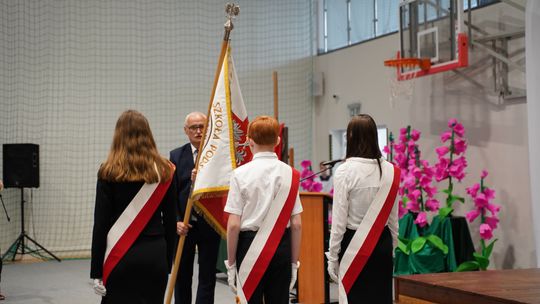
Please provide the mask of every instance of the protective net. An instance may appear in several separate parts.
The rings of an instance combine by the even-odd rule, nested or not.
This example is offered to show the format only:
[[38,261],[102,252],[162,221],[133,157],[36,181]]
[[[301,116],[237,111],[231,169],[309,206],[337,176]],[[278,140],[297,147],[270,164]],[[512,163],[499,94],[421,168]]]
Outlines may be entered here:
[[[25,223],[28,234],[61,258],[88,256],[91,243],[96,177],[99,165],[107,156],[117,116],[128,108],[138,109],[148,118],[160,152],[167,157],[170,150],[187,142],[182,129],[185,115],[192,111],[206,111],[209,100],[223,33],[225,1],[210,0],[182,1],[173,0],[57,1],[50,0],[32,1],[7,0],[0,3],[0,142],[5,143],[34,143],[40,145],[40,188],[25,190]],[[310,0],[247,1],[238,1],[241,11],[231,35],[232,47],[240,83],[249,117],[264,114],[273,114],[272,95],[272,70],[279,73],[280,120],[289,127],[289,145],[295,148],[295,158],[301,160],[311,156],[312,9]],[[20,189],[5,189],[2,194],[12,222],[8,222],[0,208],[0,252],[5,253],[21,231]]]

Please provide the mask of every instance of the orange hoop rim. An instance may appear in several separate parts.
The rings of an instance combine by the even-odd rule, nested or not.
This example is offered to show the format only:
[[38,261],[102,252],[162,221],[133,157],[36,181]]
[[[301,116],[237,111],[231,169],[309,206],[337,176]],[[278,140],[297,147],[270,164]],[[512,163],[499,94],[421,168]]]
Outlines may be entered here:
[[394,59],[385,60],[383,65],[390,67],[403,68],[403,67],[407,68],[411,68],[418,67],[423,70],[429,70],[431,67],[431,60],[428,58],[396,58]]

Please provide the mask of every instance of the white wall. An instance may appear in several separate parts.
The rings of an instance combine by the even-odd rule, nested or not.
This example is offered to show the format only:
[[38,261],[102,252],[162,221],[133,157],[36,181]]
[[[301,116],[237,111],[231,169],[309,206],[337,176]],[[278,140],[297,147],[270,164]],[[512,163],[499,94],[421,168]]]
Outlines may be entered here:
[[[495,237],[499,239],[495,246],[491,266],[498,269],[536,267],[536,260],[532,226],[527,137],[527,108],[523,98],[502,104],[492,89],[491,59],[476,48],[470,54],[470,67],[461,71],[483,85],[482,89],[451,72],[416,79],[413,100],[401,100],[392,108],[389,101],[390,79],[396,72],[383,67],[383,61],[395,56],[400,38],[396,34],[316,57],[314,71],[324,73],[324,96],[315,99],[314,113],[313,158],[315,162],[328,159],[328,135],[330,130],[345,128],[349,118],[347,104],[358,101],[362,102],[362,112],[371,114],[378,124],[386,124],[393,133],[409,124],[423,132],[420,144],[424,157],[432,163],[437,159],[433,149],[440,145],[438,136],[445,128],[449,118],[456,117],[465,125],[469,148],[467,154],[469,164],[467,178],[456,187],[458,192],[465,195],[465,188],[478,181],[481,169],[487,169],[490,173],[486,183],[497,191],[496,203],[502,205],[500,226],[495,232]],[[496,4],[473,12],[473,23],[492,33],[502,30],[502,22],[507,25],[503,28],[509,30],[524,27],[524,13],[503,4]],[[525,80],[523,73],[512,70],[511,83],[524,86]],[[513,49],[523,49],[524,38],[511,42]],[[456,214],[463,215],[473,206],[470,201],[466,207],[458,207]],[[474,242],[478,244],[478,224],[471,226]],[[524,53],[518,52],[517,59],[522,59]]]
[[[540,60],[537,55],[540,54],[540,35],[532,33],[540,28],[540,3],[537,1],[530,1],[527,3],[526,28],[526,46],[527,74],[527,82],[528,88],[527,105],[529,133],[529,152],[530,184],[532,188],[540,183],[540,160],[536,156],[540,154],[540,88],[537,84],[540,77]],[[537,219],[540,217],[540,194],[536,191],[531,191],[531,200],[533,208],[533,217]],[[536,243],[537,265],[540,265],[540,221],[536,220],[534,227]]]

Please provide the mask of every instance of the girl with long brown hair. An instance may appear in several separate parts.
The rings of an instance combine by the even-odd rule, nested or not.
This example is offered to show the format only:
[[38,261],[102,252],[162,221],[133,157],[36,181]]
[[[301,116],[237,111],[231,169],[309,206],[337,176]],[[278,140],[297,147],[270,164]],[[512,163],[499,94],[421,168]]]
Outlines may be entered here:
[[399,182],[399,170],[382,158],[378,143],[377,127],[372,117],[364,113],[352,118],[347,127],[347,137],[346,160],[334,173],[334,199],[332,211],[333,215],[329,248],[327,254],[329,275],[335,281],[339,283],[340,303],[392,303],[392,261],[393,239],[397,240],[398,226],[397,206],[394,202]]
[[117,121],[113,139],[108,157],[99,169],[98,176],[92,245],[91,277],[94,281],[94,289],[102,298],[102,303],[162,303],[167,282],[167,277],[173,258],[176,239],[176,211],[177,201],[173,182],[171,183],[174,167],[169,161],[159,155],[148,121],[140,112],[129,110],[121,114]]

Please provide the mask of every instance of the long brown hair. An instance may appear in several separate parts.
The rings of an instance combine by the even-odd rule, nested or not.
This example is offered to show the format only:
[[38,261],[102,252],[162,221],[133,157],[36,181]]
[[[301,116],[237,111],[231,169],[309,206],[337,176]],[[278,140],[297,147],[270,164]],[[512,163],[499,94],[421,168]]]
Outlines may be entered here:
[[358,157],[372,159],[377,159],[381,176],[382,174],[382,169],[380,163],[380,159],[382,155],[378,145],[378,136],[376,123],[370,115],[364,114],[360,114],[353,117],[349,123],[347,129],[347,140],[346,157]]
[[[98,177],[108,181],[120,182],[143,181],[147,183],[154,183],[159,181],[161,175],[161,181],[167,181],[171,178],[173,169],[171,163],[166,159],[159,155],[148,121],[140,112],[133,110],[127,110],[121,114],[117,121],[110,151],[107,159],[101,166],[98,172]],[[153,166],[157,166],[157,172],[155,167]]]

